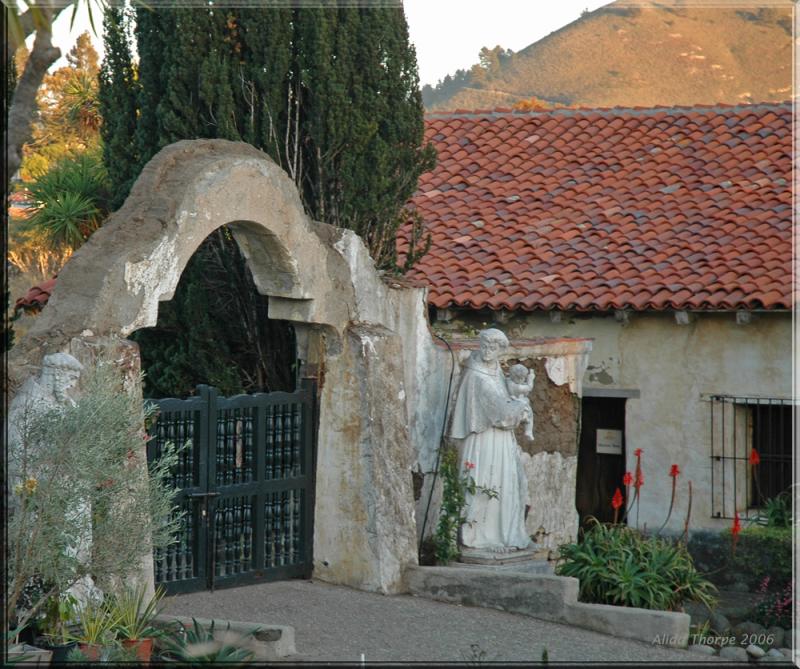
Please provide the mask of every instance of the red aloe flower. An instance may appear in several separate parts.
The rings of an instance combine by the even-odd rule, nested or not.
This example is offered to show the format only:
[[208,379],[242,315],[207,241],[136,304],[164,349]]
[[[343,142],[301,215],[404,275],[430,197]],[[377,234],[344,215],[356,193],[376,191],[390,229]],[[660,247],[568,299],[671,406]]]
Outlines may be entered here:
[[636,479],[634,483],[634,486],[637,490],[643,486],[644,481],[643,474],[640,469],[637,469],[636,475]]
[[634,455],[638,458],[640,457],[642,453],[642,449],[641,448],[637,448],[634,452]]
[[731,530],[732,538],[732,554],[735,554],[735,551],[738,539],[738,536],[741,531],[741,525],[739,517],[737,512],[735,512],[733,523]]
[[670,471],[669,476],[674,478],[680,475],[680,470],[678,465],[674,463],[671,467]]
[[623,483],[626,487],[631,485],[633,482],[633,477],[631,473],[632,472],[625,472],[625,473],[623,477]]
[[754,466],[760,464],[760,456],[756,449],[752,447],[749,458],[749,463]]
[[619,509],[624,505],[624,500],[621,492],[619,488],[616,488],[613,498],[611,503],[614,510],[614,514],[613,523],[616,525],[618,521]]
[[475,468],[476,466],[475,464],[469,461],[466,461],[465,463],[465,467],[469,470],[471,470]]

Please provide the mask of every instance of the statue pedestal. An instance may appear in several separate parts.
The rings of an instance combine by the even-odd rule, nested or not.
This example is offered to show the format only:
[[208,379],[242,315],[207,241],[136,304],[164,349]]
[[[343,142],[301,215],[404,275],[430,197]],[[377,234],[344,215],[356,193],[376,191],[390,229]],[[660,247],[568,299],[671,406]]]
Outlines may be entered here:
[[499,566],[513,565],[518,567],[525,563],[546,563],[547,551],[543,553],[541,548],[537,547],[527,549],[519,550],[506,553],[495,552],[488,550],[474,549],[466,548],[462,549],[458,562],[466,565]]

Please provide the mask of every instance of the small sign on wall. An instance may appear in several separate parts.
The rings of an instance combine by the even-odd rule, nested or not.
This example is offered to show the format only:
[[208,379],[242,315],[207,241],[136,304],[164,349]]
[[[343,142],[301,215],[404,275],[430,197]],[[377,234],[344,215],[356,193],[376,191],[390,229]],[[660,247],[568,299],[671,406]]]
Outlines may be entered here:
[[596,452],[600,454],[622,455],[622,440],[623,434],[622,430],[606,429],[596,429]]

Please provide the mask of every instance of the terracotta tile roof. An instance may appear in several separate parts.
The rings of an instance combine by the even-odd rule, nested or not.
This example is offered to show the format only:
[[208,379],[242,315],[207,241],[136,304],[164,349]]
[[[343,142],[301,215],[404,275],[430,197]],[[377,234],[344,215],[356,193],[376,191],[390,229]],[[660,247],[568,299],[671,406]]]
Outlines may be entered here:
[[54,277],[41,283],[29,289],[24,296],[16,300],[15,305],[15,311],[24,310],[29,313],[38,313],[47,303],[53,291],[56,284],[56,275]]
[[[680,108],[561,109],[536,112],[462,112],[431,114],[426,117],[426,137],[439,150],[436,169],[422,176],[411,204],[422,216],[432,236],[432,249],[407,275],[430,286],[429,301],[440,309],[453,305],[477,308],[590,310],[631,309],[790,309],[792,297],[792,112],[790,103]],[[402,256],[408,245],[402,233],[397,247]]]

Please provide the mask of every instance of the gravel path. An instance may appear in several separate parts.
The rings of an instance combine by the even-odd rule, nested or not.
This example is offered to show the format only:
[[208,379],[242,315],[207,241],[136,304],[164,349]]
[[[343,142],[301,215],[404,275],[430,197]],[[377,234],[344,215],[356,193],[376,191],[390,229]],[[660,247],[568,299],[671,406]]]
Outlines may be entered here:
[[472,663],[483,661],[539,662],[546,648],[550,662],[615,662],[628,661],[669,663],[717,660],[685,651],[663,648],[495,610],[452,605],[406,595],[385,596],[319,582],[298,580],[271,583],[170,597],[166,599],[165,613],[267,624],[292,625],[295,629],[298,655],[286,659],[291,661],[338,662],[358,662],[363,654],[367,662],[396,662],[429,661]]

